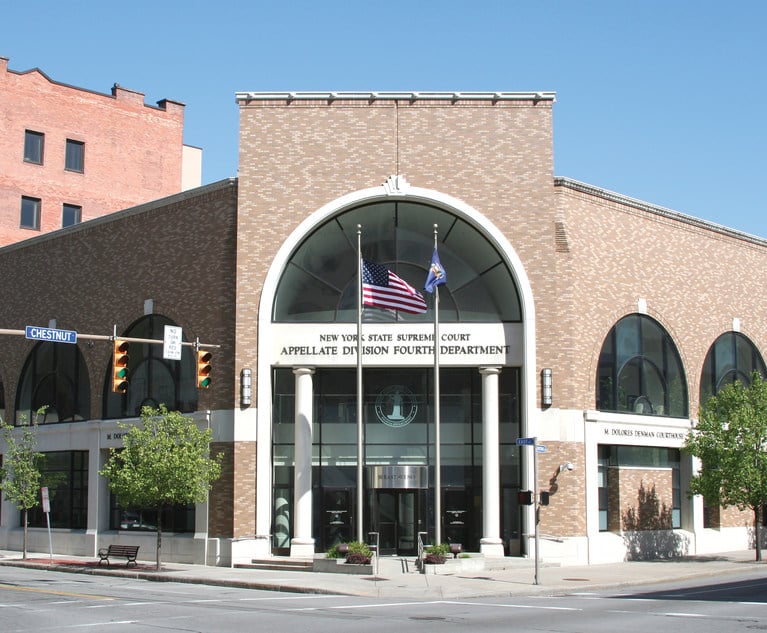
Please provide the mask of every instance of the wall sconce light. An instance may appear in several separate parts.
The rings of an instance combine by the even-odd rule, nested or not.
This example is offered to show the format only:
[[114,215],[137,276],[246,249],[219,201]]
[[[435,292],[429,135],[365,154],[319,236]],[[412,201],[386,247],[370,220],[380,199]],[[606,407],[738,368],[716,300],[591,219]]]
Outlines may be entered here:
[[242,407],[251,405],[252,388],[251,390],[252,382],[252,373],[251,369],[245,368],[241,370],[240,385],[241,394],[240,397]]
[[566,470],[571,471],[575,468],[572,462],[567,462],[559,465],[559,473],[561,473]]
[[552,388],[552,370],[549,368],[545,368],[541,370],[541,379],[542,405],[546,407],[551,406],[553,401]]

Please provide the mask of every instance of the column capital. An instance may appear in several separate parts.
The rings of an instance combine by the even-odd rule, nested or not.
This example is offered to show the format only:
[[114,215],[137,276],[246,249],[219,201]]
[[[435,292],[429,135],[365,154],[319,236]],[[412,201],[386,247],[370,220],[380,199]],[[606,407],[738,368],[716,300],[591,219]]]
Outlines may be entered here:
[[312,375],[316,372],[314,367],[294,367],[292,370],[295,375]]
[[483,375],[496,375],[500,374],[502,367],[500,366],[486,366],[482,367],[479,367],[479,373]]

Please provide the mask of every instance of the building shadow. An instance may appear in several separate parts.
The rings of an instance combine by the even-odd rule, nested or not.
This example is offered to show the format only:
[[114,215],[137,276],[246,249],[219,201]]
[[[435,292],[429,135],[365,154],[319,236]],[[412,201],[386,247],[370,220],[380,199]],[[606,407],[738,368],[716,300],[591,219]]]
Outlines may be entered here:
[[654,485],[648,490],[642,482],[638,491],[637,505],[626,510],[622,515],[623,529],[623,537],[626,547],[626,559],[630,561],[643,561],[676,558],[686,556],[689,551],[689,538],[674,531],[672,527],[672,508],[660,503]]

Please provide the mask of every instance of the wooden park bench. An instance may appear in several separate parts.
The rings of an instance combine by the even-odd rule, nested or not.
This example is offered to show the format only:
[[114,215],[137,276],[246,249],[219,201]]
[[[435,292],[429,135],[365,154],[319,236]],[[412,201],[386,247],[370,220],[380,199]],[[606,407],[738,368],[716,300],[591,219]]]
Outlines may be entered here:
[[111,544],[106,548],[101,548],[97,551],[100,558],[98,563],[100,566],[102,562],[106,561],[108,566],[110,565],[109,557],[123,557],[127,559],[126,566],[137,565],[136,559],[139,548],[139,546]]

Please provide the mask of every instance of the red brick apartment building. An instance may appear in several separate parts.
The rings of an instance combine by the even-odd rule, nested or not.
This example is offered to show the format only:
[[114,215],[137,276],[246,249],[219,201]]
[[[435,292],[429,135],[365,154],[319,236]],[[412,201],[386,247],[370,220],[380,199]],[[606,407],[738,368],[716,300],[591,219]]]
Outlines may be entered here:
[[[181,326],[185,340],[216,343],[212,387],[196,390],[194,357],[187,345],[180,361],[164,359],[155,345],[131,346],[128,392],[112,394],[110,342],[57,343],[0,335],[0,415],[12,423],[48,404],[38,437],[49,463],[69,484],[57,490],[51,515],[55,551],[90,555],[112,541],[153,547],[152,512],[119,508],[99,473],[110,448],[120,446],[120,421],[134,422],[141,404],[162,402],[213,428],[216,448],[225,454],[224,473],[205,503],[164,515],[166,559],[224,565],[277,555],[312,556],[341,541],[377,533],[381,554],[415,556],[419,533],[488,557],[532,555],[534,548],[534,506],[520,504],[520,490],[548,492],[549,504],[540,508],[541,560],[577,564],[744,549],[753,545],[753,518],[737,511],[720,512],[685,492],[698,464],[681,450],[703,399],[727,382],[765,370],[767,240],[553,174],[553,93],[241,93],[236,95],[240,110],[240,176],[146,203],[0,249],[0,291],[4,327],[45,326],[83,332],[161,339],[165,325]],[[427,312],[414,315],[367,306],[358,314],[359,253],[421,288],[429,270],[435,243],[448,280],[439,289],[439,320],[434,295],[426,294]],[[20,512],[5,499],[0,506],[0,549],[21,548]],[[31,549],[48,551],[43,515],[32,516]],[[658,530],[638,529],[632,517],[652,510]],[[111,266],[115,240],[125,243],[119,271]],[[439,351],[439,391],[436,387],[435,349]]]
[[145,105],[143,94],[114,84],[111,94],[103,94],[53,81],[37,68],[22,73],[8,69],[8,59],[0,57],[0,245],[8,244],[201,185],[201,150],[183,144],[184,104],[163,98],[156,106]]

